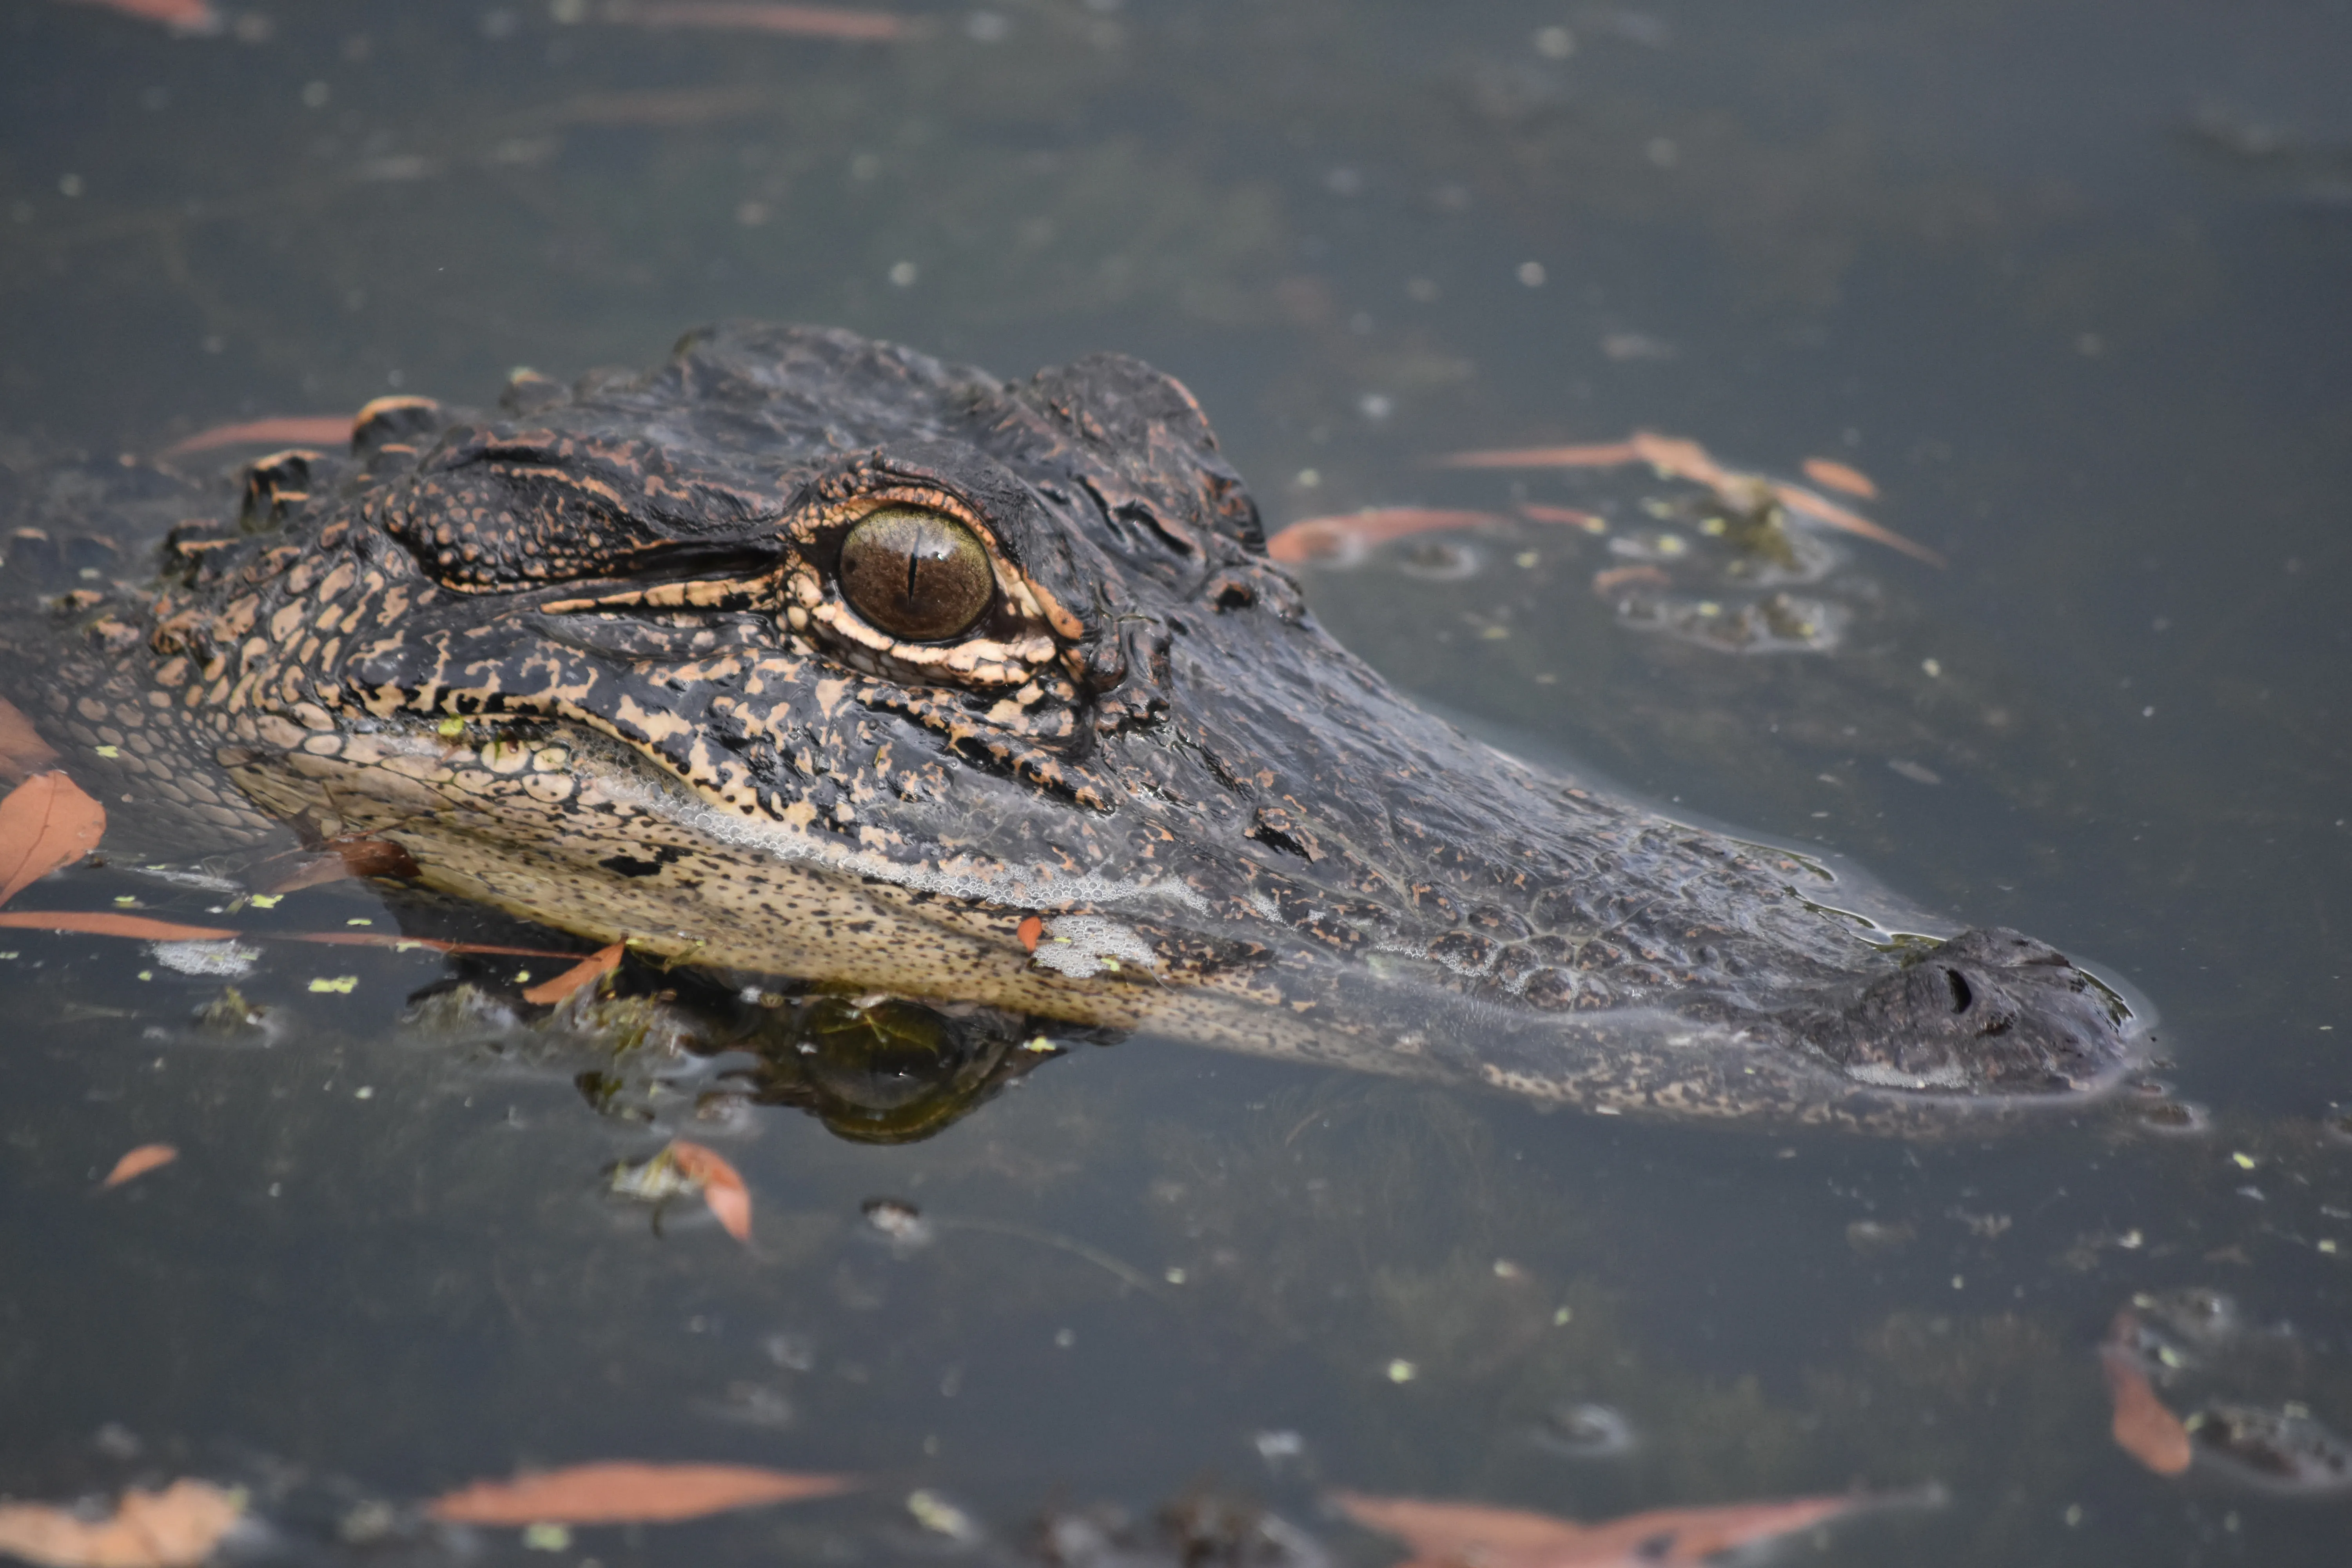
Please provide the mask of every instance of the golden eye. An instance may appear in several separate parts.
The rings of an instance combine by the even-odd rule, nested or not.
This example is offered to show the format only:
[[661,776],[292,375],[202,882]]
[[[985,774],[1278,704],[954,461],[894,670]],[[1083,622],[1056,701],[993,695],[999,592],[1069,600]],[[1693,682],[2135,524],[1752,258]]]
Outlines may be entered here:
[[940,513],[908,506],[887,506],[866,515],[842,541],[837,574],[842,592],[859,615],[885,633],[912,641],[938,641],[956,637],[970,629],[992,604],[996,582],[988,555],[968,527]]

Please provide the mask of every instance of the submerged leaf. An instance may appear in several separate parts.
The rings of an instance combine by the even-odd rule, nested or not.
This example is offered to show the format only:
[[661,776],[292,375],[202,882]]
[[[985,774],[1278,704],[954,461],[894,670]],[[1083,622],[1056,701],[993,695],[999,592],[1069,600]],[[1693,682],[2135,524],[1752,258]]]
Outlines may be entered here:
[[49,772],[27,778],[0,801],[0,903],[4,903],[25,887],[61,867],[76,862],[98,847],[107,823],[104,809],[61,772]]
[[654,28],[687,28],[755,32],[854,42],[885,42],[908,37],[915,31],[907,20],[887,13],[827,6],[767,3],[763,0],[675,0],[615,8],[612,19]]
[[4,699],[0,699],[0,780],[12,783],[54,768],[59,759],[58,753],[41,737],[27,717]]
[[1653,1510],[1589,1525],[1528,1510],[1475,1504],[1373,1497],[1339,1490],[1329,1500],[1355,1521],[1406,1540],[1415,1556],[1402,1568],[1644,1568],[1654,1565],[1697,1563],[1738,1549],[1756,1546],[1857,1510],[1895,1503],[1939,1500],[1939,1492],[1885,1496],[1862,1494]]
[[122,1155],[100,1184],[100,1191],[117,1187],[177,1160],[178,1152],[174,1146],[164,1143],[150,1143],[134,1148]]
[[748,1188],[730,1163],[703,1145],[677,1139],[668,1146],[667,1153],[682,1175],[698,1185],[705,1203],[724,1229],[737,1240],[748,1243],[751,1237],[751,1202]]
[[428,1502],[425,1510],[433,1519],[446,1522],[515,1527],[544,1523],[580,1525],[675,1521],[735,1510],[835,1495],[862,1484],[856,1477],[784,1472],[743,1466],[614,1462],[586,1464],[499,1482],[483,1481]]
[[599,950],[554,977],[526,989],[522,994],[524,1000],[536,1005],[551,1005],[562,1001],[584,986],[593,984],[617,968],[625,952],[625,943],[614,943]]
[[1371,545],[1419,533],[1462,529],[1499,521],[1495,514],[1483,511],[1397,507],[1368,509],[1355,513],[1318,517],[1297,521],[1279,531],[1266,543],[1267,553],[1276,560],[1292,564],[1338,556],[1346,561]]
[[2163,1476],[2178,1476],[2189,1468],[2193,1457],[2189,1435],[2183,1422],[2158,1397],[2138,1359],[2120,1345],[2110,1343],[2101,1349],[2101,1358],[2113,1405],[2111,1434],[2118,1446],[2149,1470]]
[[156,1494],[133,1489],[124,1493],[117,1511],[108,1519],[90,1522],[66,1510],[43,1504],[0,1504],[0,1552],[47,1568],[193,1568],[205,1561],[236,1522],[242,1508],[236,1495],[195,1479],[180,1479]]
[[[1437,459],[1441,466],[1463,468],[1607,468],[1635,461],[1646,461],[1658,474],[1705,486],[1740,510],[1745,510],[1748,491],[1759,482],[1755,477],[1726,468],[1696,440],[1639,430],[1623,443],[1457,452]],[[1762,481],[1771,495],[1784,506],[1831,526],[1869,539],[1939,568],[1947,564],[1940,553],[1894,532],[1804,487],[1778,481]],[[1853,487],[1871,485],[1867,478],[1846,467],[1812,458],[1805,468],[1819,483],[1857,493],[1869,493]]]
[[1801,465],[1803,472],[1817,484],[1866,500],[1876,500],[1880,493],[1876,485],[1866,474],[1846,464],[1830,458],[1808,458]]
[[106,935],[162,942],[221,941],[242,934],[233,930],[189,925],[142,916],[107,911],[0,911],[0,928]]

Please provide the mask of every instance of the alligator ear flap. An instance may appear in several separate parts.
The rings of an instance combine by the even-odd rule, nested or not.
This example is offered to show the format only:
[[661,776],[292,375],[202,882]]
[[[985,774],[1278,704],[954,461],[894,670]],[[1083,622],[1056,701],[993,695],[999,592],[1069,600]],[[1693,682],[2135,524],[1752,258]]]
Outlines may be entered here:
[[1256,510],[1241,480],[1219,453],[1215,437],[1196,399],[1180,381],[1131,356],[1106,353],[1040,372],[1021,394],[1085,450],[1097,472],[1086,480],[1117,527],[1146,524],[1166,547],[1192,557],[1230,553],[1212,548],[1211,540],[1225,540],[1249,550],[1262,549],[1263,532]]
[[352,439],[352,454],[362,457],[392,445],[416,446],[446,423],[440,405],[433,399],[410,395],[394,395],[376,398],[361,408],[355,417]]

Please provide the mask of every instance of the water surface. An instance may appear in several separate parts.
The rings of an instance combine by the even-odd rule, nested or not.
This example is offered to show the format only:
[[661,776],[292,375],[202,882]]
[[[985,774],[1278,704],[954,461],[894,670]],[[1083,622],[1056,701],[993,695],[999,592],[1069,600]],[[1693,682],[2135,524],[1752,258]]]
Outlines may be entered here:
[[[780,1106],[695,1120],[698,1081],[601,1116],[575,1085],[586,1047],[406,1024],[412,996],[507,962],[273,945],[239,985],[267,1033],[213,1035],[189,1023],[223,983],[174,972],[138,943],[12,931],[0,947],[0,1494],[56,1499],[182,1473],[247,1484],[294,1556],[522,1554],[513,1532],[352,1542],[352,1510],[529,1467],[613,1457],[726,1459],[877,1477],[860,1497],[662,1530],[580,1531],[567,1562],[922,1561],[1015,1549],[1039,1510],[1110,1501],[1141,1512],[1196,1487],[1256,1499],[1365,1564],[1391,1550],[1318,1510],[1324,1487],[1506,1502],[1568,1515],[1937,1482],[1946,1508],[1862,1521],[1793,1556],[1963,1564],[2339,1561],[2346,1501],[2266,1492],[2210,1468],[2168,1480],[2113,1447],[2095,1346],[2136,1293],[2221,1289],[2263,1334],[2212,1369],[2216,1396],[2308,1410],[2352,1433],[2352,1171],[2346,1050],[2352,460],[2352,11],[2156,4],[1342,5],[1331,0],[907,5],[922,35],[872,45],[611,22],[602,5],[320,4],[230,11],[220,35],[185,38],[103,5],[22,2],[0,17],[0,441],[17,472],[68,453],[142,453],[224,421],[347,410],[390,390],[487,402],[509,369],[648,363],[688,325],[730,314],[835,322],[1015,374],[1107,347],[1148,356],[1198,393],[1274,525],[1376,505],[1601,508],[1611,534],[1526,523],[1391,543],[1302,574],[1325,623],[1397,682],[1506,745],[1605,775],[1665,808],[1839,858],[1946,922],[2022,928],[2132,984],[2161,1011],[2158,1075],[2210,1125],[2170,1137],[2121,1116],[2063,1117],[2000,1141],[1919,1144],[1643,1126],[1134,1040],[1055,1061],[933,1141],[867,1148]],[[1950,564],[1848,541],[1833,586],[1854,619],[1831,651],[1741,657],[1627,625],[1592,584],[1663,480],[1433,468],[1449,449],[1615,439],[1638,427],[1696,437],[1726,461],[1785,477],[1826,456],[1875,478],[1871,515]],[[690,1205],[652,1215],[604,1194],[602,1172],[682,1131],[724,1147],[756,1195],[759,1245],[740,1247]],[[18,901],[204,909],[114,867],[81,868]],[[395,919],[363,885],[338,883],[269,912],[287,930]],[[162,1140],[180,1162],[102,1198],[89,1189],[121,1151]],[[960,1546],[902,1506],[918,1488],[951,1500],[992,1537]],[[877,1196],[918,1206],[930,1238],[896,1246],[861,1211]],[[1631,1448],[1580,1455],[1579,1404],[1621,1414]]]

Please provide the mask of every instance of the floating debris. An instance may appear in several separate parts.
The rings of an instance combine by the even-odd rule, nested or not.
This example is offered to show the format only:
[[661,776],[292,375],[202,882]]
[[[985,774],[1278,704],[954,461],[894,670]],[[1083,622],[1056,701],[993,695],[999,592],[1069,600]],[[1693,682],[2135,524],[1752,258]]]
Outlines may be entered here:
[[1801,465],[1802,472],[1817,484],[1864,500],[1877,500],[1880,494],[1879,489],[1868,476],[1858,469],[1837,460],[1815,457],[1806,458]]
[[159,942],[150,944],[150,954],[156,963],[173,972],[193,976],[231,979],[242,978],[252,972],[260,958],[259,949],[231,940],[215,941]]
[[635,1165],[624,1163],[610,1169],[606,1189],[616,1195],[659,1205],[681,1195],[699,1195],[728,1234],[747,1244],[751,1238],[751,1200],[747,1187],[731,1164],[707,1146],[675,1139],[649,1159]]
[[159,1142],[142,1145],[128,1152],[121,1157],[100,1184],[100,1191],[118,1187],[175,1161],[178,1157],[178,1150],[171,1144]]
[[1695,1564],[1868,1510],[1941,1505],[1941,1488],[1896,1494],[1856,1494],[1722,1506],[1656,1510],[1590,1525],[1533,1511],[1485,1505],[1367,1496],[1341,1490],[1328,1495],[1333,1505],[1359,1523],[1404,1539],[1416,1554],[1408,1568],[1451,1568],[1456,1564],[1477,1564],[1481,1568],[1616,1568],[1622,1564]]
[[899,1251],[909,1251],[929,1244],[934,1237],[934,1229],[915,1205],[896,1198],[877,1197],[866,1201],[861,1206],[861,1212],[867,1225]]
[[846,42],[892,42],[912,37],[917,30],[908,20],[888,13],[827,6],[758,3],[754,0],[677,0],[674,3],[620,5],[609,10],[608,20],[651,28],[742,31]]
[[0,1552],[47,1568],[194,1568],[206,1561],[243,1517],[242,1494],[184,1478],[156,1492],[130,1489],[111,1515],[92,1521],[67,1509],[35,1503],[0,1503]]
[[863,1484],[857,1477],[835,1474],[804,1474],[732,1465],[660,1464],[619,1461],[584,1464],[499,1481],[480,1481],[427,1502],[426,1516],[442,1522],[520,1528],[541,1524],[583,1525],[669,1522],[727,1511],[836,1495]]
[[1343,569],[1360,563],[1372,545],[1419,533],[1470,528],[1506,520],[1486,511],[1406,508],[1374,508],[1349,514],[1316,517],[1290,524],[1268,539],[1266,552],[1274,560],[1294,564],[1310,563]]
[[[2114,1343],[2102,1347],[2101,1363],[2107,1382],[2113,1410],[2109,1431],[2117,1446],[2150,1470],[2160,1475],[2176,1476],[2189,1469],[2193,1457],[2187,1426],[2158,1396],[2144,1366],[2134,1353],[2123,1345]],[[2119,1320],[2117,1332],[2128,1332],[2127,1326]]]
[[1612,467],[1637,461],[1648,462],[1661,476],[1678,478],[1706,487],[1733,507],[1748,507],[1759,488],[1787,506],[1830,526],[1868,539],[1940,568],[1948,563],[1939,553],[1892,531],[1805,487],[1725,468],[1696,440],[1639,430],[1622,442],[1454,452],[1436,459],[1442,467],[1501,468]]
[[1570,1403],[1556,1405],[1530,1435],[1537,1445],[1553,1453],[1579,1459],[1614,1458],[1632,1452],[1637,1443],[1630,1420],[1612,1406],[1595,1403]]

